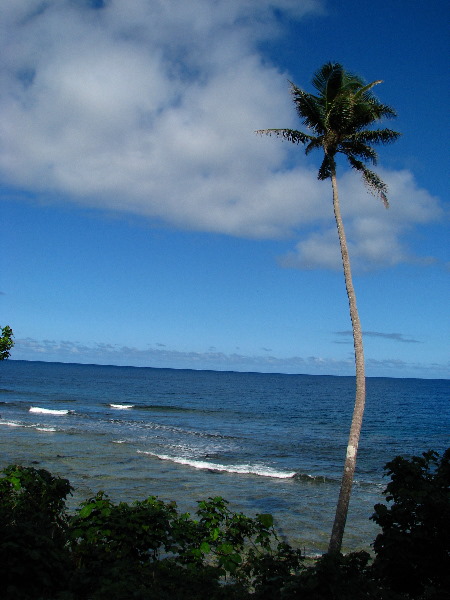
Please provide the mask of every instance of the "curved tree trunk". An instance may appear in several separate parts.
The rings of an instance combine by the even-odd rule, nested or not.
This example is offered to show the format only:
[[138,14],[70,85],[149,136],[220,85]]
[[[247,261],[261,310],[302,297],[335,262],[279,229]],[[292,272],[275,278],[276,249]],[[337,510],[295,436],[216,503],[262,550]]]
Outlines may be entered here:
[[328,550],[328,554],[338,554],[341,550],[342,542],[347,516],[356,462],[357,452],[364,410],[366,392],[365,391],[365,371],[362,332],[357,308],[355,292],[353,286],[350,264],[344,228],[340,210],[335,168],[332,172],[333,205],[340,245],[346,286],[353,332],[356,372],[356,396],[345,462],[337,508]]

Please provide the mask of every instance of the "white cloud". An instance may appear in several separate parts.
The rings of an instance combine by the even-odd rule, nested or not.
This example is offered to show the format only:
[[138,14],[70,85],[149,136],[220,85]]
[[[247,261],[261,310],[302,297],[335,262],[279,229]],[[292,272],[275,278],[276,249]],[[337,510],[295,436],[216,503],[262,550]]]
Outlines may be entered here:
[[[432,222],[443,216],[443,211],[437,199],[433,197],[425,190],[418,188],[410,172],[406,171],[390,171],[379,169],[380,174],[389,187],[390,208],[386,210],[381,202],[367,191],[356,173],[348,172],[339,180],[340,199],[352,265],[355,271],[365,271],[376,268],[393,266],[402,262],[427,264],[434,262],[431,257],[420,258],[413,254],[402,239],[414,225]],[[296,250],[280,258],[282,266],[309,269],[320,268],[341,269],[341,260],[336,227],[330,218],[330,223],[320,230],[305,235],[297,245]],[[329,202],[331,203],[331,186],[329,186]]]
[[[165,0],[139,0],[92,2],[85,0],[18,0],[3,7],[0,52],[2,64],[0,87],[0,173],[4,182],[57,201],[69,201],[110,211],[128,212],[183,228],[257,238],[277,238],[314,225],[326,227],[311,234],[307,229],[295,252],[283,260],[286,265],[304,268],[339,267],[329,186],[316,180],[316,173],[306,168],[301,149],[297,150],[297,167],[287,169],[286,157],[292,157],[290,144],[254,136],[253,131],[262,127],[295,126],[296,120],[287,89],[288,75],[272,65],[258,52],[258,43],[283,33],[275,14],[278,9],[292,19],[323,10],[321,0]],[[392,172],[385,175],[391,188],[392,208],[387,215],[372,197],[367,198],[354,178],[344,175],[340,185],[353,258],[360,267],[393,265],[412,258],[399,239],[408,227],[437,218],[437,202],[416,186],[409,172]]]

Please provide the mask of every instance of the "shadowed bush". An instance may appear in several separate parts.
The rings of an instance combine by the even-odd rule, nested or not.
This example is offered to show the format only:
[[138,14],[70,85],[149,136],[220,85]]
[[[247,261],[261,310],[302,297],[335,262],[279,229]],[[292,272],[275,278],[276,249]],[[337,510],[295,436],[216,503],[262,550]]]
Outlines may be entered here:
[[413,457],[409,460],[398,456],[384,467],[391,479],[384,493],[389,505],[377,504],[372,519],[382,528],[373,545],[376,556],[374,563],[374,571],[394,590],[428,598],[450,598],[450,448],[441,457],[434,451],[425,452],[421,457]]
[[16,466],[7,467],[0,478],[0,598],[7,600],[221,600],[225,599],[286,600],[449,600],[450,579],[450,449],[441,457],[431,451],[410,459],[398,457],[384,467],[391,479],[384,492],[389,506],[377,504],[372,518],[383,529],[374,542],[375,558],[373,562],[367,552],[323,556],[314,560],[305,560],[300,551],[280,541],[276,534],[271,515],[261,514],[253,518],[231,511],[226,500],[217,496],[198,503],[197,515],[179,514],[175,503],[166,503],[154,497],[132,503],[114,503],[102,492],[83,502],[73,515],[67,515],[65,501],[72,488],[67,480],[53,476],[45,470]]
[[47,470],[14,466],[10,466],[3,471],[4,477],[0,478],[0,591],[3,598],[19,599],[24,600],[28,598],[50,598],[59,591],[67,587],[71,568],[71,558],[67,545],[68,523],[65,500],[72,489],[68,480],[52,476]]

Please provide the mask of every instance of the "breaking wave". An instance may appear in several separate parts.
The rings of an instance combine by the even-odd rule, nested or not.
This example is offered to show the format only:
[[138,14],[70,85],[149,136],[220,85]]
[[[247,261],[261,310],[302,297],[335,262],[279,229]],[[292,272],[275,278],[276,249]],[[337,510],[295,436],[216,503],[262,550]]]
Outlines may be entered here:
[[138,451],[138,453],[152,456],[161,460],[165,460],[198,469],[205,470],[231,473],[249,475],[255,475],[283,479],[293,478],[296,474],[295,472],[279,471],[272,468],[264,466],[243,464],[241,465],[227,465],[183,458],[181,457],[174,457],[166,455],[153,453],[148,451]]
[[66,415],[74,412],[67,409],[49,409],[37,407],[31,407],[28,412],[41,414],[58,415]]

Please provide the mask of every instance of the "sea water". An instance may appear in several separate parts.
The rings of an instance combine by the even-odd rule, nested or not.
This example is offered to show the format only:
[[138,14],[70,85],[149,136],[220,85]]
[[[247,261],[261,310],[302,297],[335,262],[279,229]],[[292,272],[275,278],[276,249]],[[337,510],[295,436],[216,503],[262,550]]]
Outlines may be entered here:
[[[1,468],[14,463],[48,469],[55,475],[68,478],[76,490],[68,505],[72,508],[102,489],[115,501],[134,501],[155,495],[164,500],[175,500],[180,510],[194,513],[199,500],[219,495],[229,500],[231,509],[249,514],[273,513],[280,537],[310,553],[325,551],[333,521],[354,401],[355,382],[353,377],[316,376],[159,369],[18,361],[0,362],[0,424]],[[412,456],[431,449],[441,452],[450,445],[450,380],[368,378],[366,407],[354,485],[344,541],[344,550],[368,549],[379,529],[370,519],[375,503],[383,501],[383,490],[388,480],[383,475],[383,465],[397,455]]]

